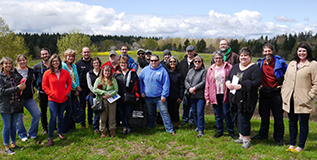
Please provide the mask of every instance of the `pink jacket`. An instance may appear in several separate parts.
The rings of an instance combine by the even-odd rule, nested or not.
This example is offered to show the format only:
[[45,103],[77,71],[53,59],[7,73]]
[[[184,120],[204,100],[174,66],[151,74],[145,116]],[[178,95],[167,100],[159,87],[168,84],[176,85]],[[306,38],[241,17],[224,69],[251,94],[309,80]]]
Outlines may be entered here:
[[[207,73],[206,77],[205,90],[205,95],[204,93],[205,99],[206,101],[210,101],[211,104],[215,104],[218,105],[216,95],[216,91],[215,76],[214,78],[215,72],[216,64],[212,64],[208,70]],[[227,77],[232,67],[232,65],[226,62],[224,62],[225,75],[225,79]],[[225,103],[229,103],[229,99],[226,84],[225,86],[225,81],[224,84],[224,97],[223,102]]]

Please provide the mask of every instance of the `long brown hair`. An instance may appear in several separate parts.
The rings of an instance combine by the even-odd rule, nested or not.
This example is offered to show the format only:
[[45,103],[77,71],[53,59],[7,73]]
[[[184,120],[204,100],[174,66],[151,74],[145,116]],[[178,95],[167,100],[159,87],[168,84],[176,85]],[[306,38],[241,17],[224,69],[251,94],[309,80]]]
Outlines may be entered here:
[[[99,76],[99,77],[101,80],[102,85],[105,85],[105,78],[107,78],[107,83],[110,87],[111,86],[113,85],[112,81],[113,77],[112,68],[110,66],[106,65],[102,68],[101,73]],[[105,77],[104,72],[106,70],[108,70],[110,73],[109,77]]]
[[60,58],[56,53],[52,55],[49,59],[49,68],[51,71],[51,73],[55,73],[54,66],[53,68],[52,63],[53,59],[58,58],[59,63],[58,70],[61,71],[62,69],[62,63]]

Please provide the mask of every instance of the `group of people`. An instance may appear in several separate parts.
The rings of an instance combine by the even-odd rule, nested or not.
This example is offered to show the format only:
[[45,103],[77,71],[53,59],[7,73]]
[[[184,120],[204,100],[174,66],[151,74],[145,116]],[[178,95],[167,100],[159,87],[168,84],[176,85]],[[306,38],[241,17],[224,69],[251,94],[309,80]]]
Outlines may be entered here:
[[[148,50],[138,49],[136,62],[128,54],[128,47],[124,45],[120,47],[120,55],[112,49],[109,54],[109,61],[103,64],[98,57],[90,58],[90,50],[87,46],[82,49],[82,58],[75,63],[77,51],[68,48],[61,57],[56,54],[50,55],[50,51],[45,48],[41,49],[40,54],[42,61],[35,65],[33,69],[27,66],[27,57],[20,55],[16,58],[17,68],[13,64],[13,60],[7,57],[3,57],[0,62],[1,71],[0,76],[0,112],[4,125],[2,134],[7,154],[15,154],[14,150],[23,148],[16,145],[16,132],[23,142],[37,137],[40,117],[44,134],[48,134],[48,145],[54,145],[53,138],[54,130],[57,130],[57,136],[62,139],[66,138],[62,135],[75,128],[74,113],[74,103],[80,103],[84,118],[87,109],[87,115],[88,125],[93,126],[95,134],[100,132],[100,138],[106,137],[108,129],[111,137],[116,137],[116,127],[122,123],[122,134],[132,134],[132,129],[128,121],[130,113],[135,103],[144,103],[147,108],[148,130],[153,129],[159,112],[166,130],[169,134],[176,135],[175,129],[187,124],[198,132],[197,138],[204,136],[205,124],[204,109],[212,104],[215,116],[217,132],[213,137],[217,138],[223,136],[224,132],[223,119],[228,133],[236,143],[241,143],[243,148],[248,148],[252,145],[250,139],[251,126],[250,122],[256,106],[259,92],[259,111],[261,118],[261,127],[258,134],[251,138],[253,140],[267,139],[270,121],[270,110],[272,110],[274,121],[274,138],[277,144],[283,145],[284,132],[283,111],[287,112],[289,116],[290,145],[287,151],[300,152],[304,149],[308,133],[309,114],[313,111],[317,89],[317,64],[312,55],[312,50],[308,44],[302,42],[298,45],[294,54],[294,59],[289,65],[279,56],[273,54],[273,46],[268,43],[262,46],[263,58],[254,63],[251,61],[252,51],[246,47],[241,48],[238,55],[232,51],[227,40],[223,39],[219,45],[219,51],[214,52],[210,68],[205,70],[203,57],[197,54],[193,45],[187,46],[185,58],[180,61],[167,50],[163,51],[163,60],[160,61],[159,56]],[[27,133],[23,121],[23,113],[12,111],[21,103],[30,113],[32,117],[31,126]],[[93,116],[92,106],[102,101],[105,110]],[[33,98],[34,86],[38,90],[39,109]],[[297,126],[298,120],[300,124],[300,136],[298,145],[296,148]],[[113,103],[107,100],[118,94],[122,97]],[[182,122],[180,124],[179,107],[182,102]],[[80,121],[82,128],[86,128],[86,118]],[[51,116],[47,124],[47,105]],[[238,129],[239,137],[234,132],[234,125]],[[26,78],[25,82],[21,83],[22,78]],[[8,142],[11,137],[11,148]]]

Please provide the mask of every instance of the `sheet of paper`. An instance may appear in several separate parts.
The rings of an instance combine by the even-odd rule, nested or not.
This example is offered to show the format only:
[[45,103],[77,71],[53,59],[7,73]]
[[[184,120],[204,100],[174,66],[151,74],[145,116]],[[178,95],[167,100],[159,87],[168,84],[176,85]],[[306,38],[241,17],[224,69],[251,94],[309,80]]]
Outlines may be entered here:
[[[114,96],[107,99],[109,103],[113,103],[114,102],[118,99],[122,97],[118,94],[117,94],[115,95]],[[110,95],[112,91],[110,91],[109,93]]]
[[[239,81],[239,76],[238,78],[235,74],[232,79],[231,85],[232,84],[233,85],[237,85]],[[234,89],[229,91],[231,92],[229,93],[235,94],[236,92],[236,90]]]

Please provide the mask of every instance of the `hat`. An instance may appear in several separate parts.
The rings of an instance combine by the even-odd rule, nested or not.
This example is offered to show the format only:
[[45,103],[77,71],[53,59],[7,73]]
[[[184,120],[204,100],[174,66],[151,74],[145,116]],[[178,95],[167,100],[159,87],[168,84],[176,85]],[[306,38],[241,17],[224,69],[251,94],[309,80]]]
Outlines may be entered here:
[[163,56],[165,56],[167,54],[171,55],[171,54],[170,50],[166,49],[163,51]]
[[116,55],[118,55],[116,51],[115,50],[112,50],[109,52],[109,56]]
[[152,54],[151,50],[147,49],[145,52],[145,55],[147,53],[151,53]]
[[190,51],[194,51],[195,49],[195,47],[193,45],[189,45],[188,47],[187,45],[186,52]]
[[139,51],[145,52],[144,49],[140,48],[141,49],[138,49],[137,53],[141,52]]

